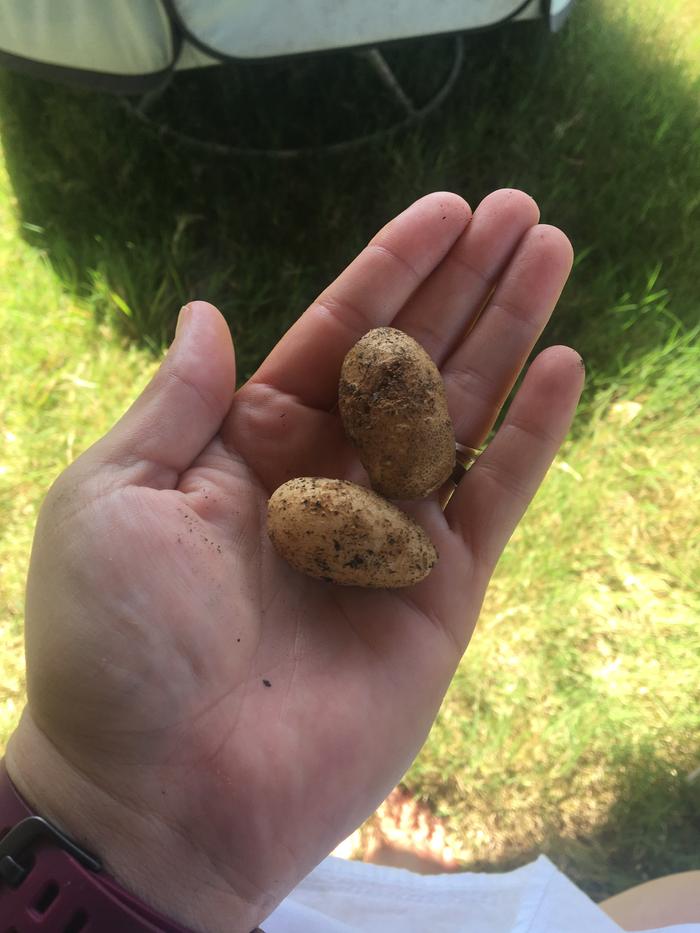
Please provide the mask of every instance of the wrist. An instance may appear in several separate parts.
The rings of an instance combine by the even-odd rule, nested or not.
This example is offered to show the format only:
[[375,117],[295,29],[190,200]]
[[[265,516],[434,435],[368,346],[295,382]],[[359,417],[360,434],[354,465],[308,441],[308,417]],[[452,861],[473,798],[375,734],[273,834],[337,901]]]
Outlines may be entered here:
[[226,876],[225,866],[215,866],[204,852],[196,850],[183,833],[168,825],[156,814],[140,811],[118,799],[67,761],[54,746],[34,725],[28,726],[26,709],[22,722],[8,744],[4,765],[15,788],[32,812],[43,817],[78,845],[97,857],[103,865],[103,874],[168,919],[196,933],[251,933],[274,908],[274,902],[265,908],[260,900],[247,901]]

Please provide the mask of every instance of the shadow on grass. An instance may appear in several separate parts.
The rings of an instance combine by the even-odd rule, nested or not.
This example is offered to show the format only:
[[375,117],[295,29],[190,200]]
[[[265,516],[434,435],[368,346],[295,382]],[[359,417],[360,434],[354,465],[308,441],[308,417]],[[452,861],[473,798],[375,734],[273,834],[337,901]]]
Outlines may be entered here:
[[690,783],[685,775],[663,759],[653,748],[643,748],[634,752],[626,751],[618,756],[616,763],[615,798],[604,823],[593,834],[564,838],[553,831],[547,838],[515,848],[510,854],[499,859],[474,862],[463,866],[466,871],[506,872],[532,861],[544,853],[572,880],[597,902],[645,881],[673,873],[700,869],[700,778]]
[[[518,186],[530,192],[541,205],[543,219],[563,227],[581,257],[545,342],[571,342],[585,354],[590,370],[611,376],[624,354],[641,352],[661,339],[671,325],[670,313],[687,322],[697,317],[694,270],[698,256],[692,229],[700,206],[700,170],[696,91],[677,69],[635,37],[629,24],[606,21],[602,7],[581,3],[564,33],[554,38],[534,23],[468,37],[464,71],[449,101],[421,126],[358,152],[281,162],[264,159],[210,157],[154,135],[111,98],[5,74],[0,85],[0,123],[7,162],[27,239],[45,250],[68,289],[92,300],[98,313],[118,313],[128,334],[158,349],[170,337],[179,304],[196,295],[216,302],[228,318],[236,338],[241,378],[247,377],[285,329],[387,219],[429,189],[453,189],[474,204],[495,187]],[[395,115],[367,75],[354,70],[347,57],[333,55],[294,66],[251,64],[179,74],[157,105],[157,115],[183,131],[239,145],[300,145],[371,130]],[[387,53],[416,93],[430,85],[449,57],[450,40],[440,39],[393,48]]]

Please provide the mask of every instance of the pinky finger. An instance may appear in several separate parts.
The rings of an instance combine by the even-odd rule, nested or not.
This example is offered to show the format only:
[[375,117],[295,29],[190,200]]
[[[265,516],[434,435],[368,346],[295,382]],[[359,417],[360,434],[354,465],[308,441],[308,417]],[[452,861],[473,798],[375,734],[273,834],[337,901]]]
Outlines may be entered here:
[[[475,563],[489,577],[508,541],[542,482],[569,429],[584,383],[584,367],[580,356],[568,347],[556,346],[543,351],[532,363],[502,425],[492,441],[460,483],[444,515],[454,530],[460,533],[471,551]],[[457,438],[461,443],[470,444],[469,439]]]

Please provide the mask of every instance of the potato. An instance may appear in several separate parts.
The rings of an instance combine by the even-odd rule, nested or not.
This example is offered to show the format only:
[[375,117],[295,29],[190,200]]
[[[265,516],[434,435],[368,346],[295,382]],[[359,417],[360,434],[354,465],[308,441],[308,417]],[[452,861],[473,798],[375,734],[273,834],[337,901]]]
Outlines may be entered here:
[[438,559],[434,546],[422,528],[398,508],[367,488],[343,480],[303,477],[290,480],[278,488],[269,499],[267,521],[269,537],[278,553],[296,569],[324,581],[347,585],[390,588],[407,586],[418,582],[427,575]]
[[440,373],[430,357],[416,341],[399,330],[385,327],[369,331],[347,354],[342,365],[339,387],[339,408],[346,434],[358,449],[359,458],[368,473],[372,487],[381,494],[391,499],[409,499],[424,498],[437,489],[450,477],[455,465],[455,437],[448,411],[444,386]]

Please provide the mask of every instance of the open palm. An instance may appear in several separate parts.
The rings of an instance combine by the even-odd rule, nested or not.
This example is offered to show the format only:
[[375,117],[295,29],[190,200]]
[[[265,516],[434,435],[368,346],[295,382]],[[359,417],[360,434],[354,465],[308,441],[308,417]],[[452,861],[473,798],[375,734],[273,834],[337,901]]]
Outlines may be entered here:
[[[536,205],[522,193],[502,190],[485,199],[473,216],[458,196],[441,192],[424,197],[387,226],[288,332],[251,380],[235,394],[234,358],[228,328],[216,308],[198,301],[183,310],[175,344],[152,382],[110,433],[79,458],[56,482],[41,511],[32,557],[27,602],[28,707],[7,754],[14,778],[28,795],[46,796],[28,763],[39,745],[124,810],[124,833],[115,827],[111,846],[85,828],[84,840],[103,850],[107,867],[161,909],[200,929],[202,909],[186,877],[175,895],[160,884],[188,872],[224,906],[229,891],[239,900],[242,931],[258,923],[331,849],[373,811],[406,770],[422,745],[472,631],[495,563],[566,434],[584,379],[578,355],[565,347],[551,348],[534,361],[504,423],[443,514],[436,497],[408,507],[438,547],[439,563],[422,584],[394,591],[339,587],[302,576],[284,563],[270,546],[265,527],[267,498],[278,485],[295,476],[363,477],[335,410],[340,364],[349,347],[371,327],[392,324],[417,338],[441,368],[458,441],[474,447],[483,442],[557,300],[570,269],[572,248],[557,229],[539,225]],[[127,871],[134,836],[155,865],[148,886]],[[201,929],[232,929],[224,916]]]

